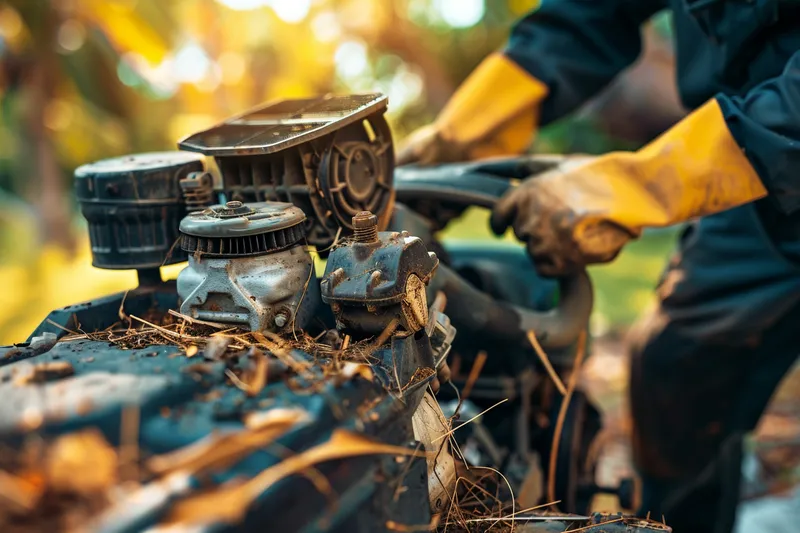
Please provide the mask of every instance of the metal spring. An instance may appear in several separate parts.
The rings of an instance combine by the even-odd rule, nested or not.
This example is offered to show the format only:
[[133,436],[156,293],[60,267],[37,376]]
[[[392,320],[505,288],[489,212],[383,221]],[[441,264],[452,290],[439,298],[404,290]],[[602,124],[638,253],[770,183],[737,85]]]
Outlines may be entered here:
[[213,181],[211,175],[206,172],[196,172],[188,175],[187,178],[180,180],[180,185],[187,212],[201,211],[210,206],[213,202]]

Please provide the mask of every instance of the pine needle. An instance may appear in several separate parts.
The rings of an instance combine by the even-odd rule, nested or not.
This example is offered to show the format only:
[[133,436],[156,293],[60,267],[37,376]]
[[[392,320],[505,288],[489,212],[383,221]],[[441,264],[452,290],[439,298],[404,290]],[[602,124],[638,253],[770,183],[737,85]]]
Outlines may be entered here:
[[146,325],[154,329],[159,332],[174,338],[178,338],[182,340],[186,340],[200,342],[205,342],[205,339],[202,337],[198,337],[187,335],[183,335],[179,333],[157,325],[140,318],[134,315],[130,315],[130,318]]
[[233,371],[229,369],[225,369],[225,374],[231,381],[235,386],[246,393],[250,393],[250,389],[249,385],[241,380]]
[[556,505],[561,502],[560,500],[543,504],[542,504],[518,511],[506,516],[479,518],[469,519],[464,522],[470,523],[491,522],[499,522],[509,520],[513,520],[522,514],[536,510]]
[[475,383],[479,377],[483,367],[487,358],[487,353],[484,351],[480,351],[477,356],[474,362],[462,393],[459,405],[469,397]]
[[573,368],[569,378],[567,389],[562,401],[559,411],[554,432],[550,455],[548,473],[548,499],[552,501],[556,500],[555,493],[556,471],[557,467],[558,451],[565,421],[566,416],[577,382],[582,365],[586,350],[586,345],[587,335],[585,329],[580,334],[578,340],[578,348],[573,365]]
[[[511,505],[512,515],[516,514],[515,513],[515,508],[516,502],[512,486],[506,477],[498,470],[488,467],[476,466],[475,469],[481,469],[488,470],[496,474],[502,478],[505,482],[511,495]],[[513,533],[515,524],[512,520],[510,527],[510,533]],[[488,531],[497,524],[493,524],[487,531]]]
[[563,397],[566,395],[566,389],[562,381],[554,369],[548,356],[541,346],[533,330],[529,330],[527,333],[527,337],[534,350],[557,388]]
[[562,533],[575,533],[614,523],[622,522],[625,519],[621,517],[615,519],[604,522],[593,524],[574,529],[566,530]]
[[508,398],[505,398],[497,403],[471,418],[463,423],[452,429],[448,432],[436,438],[431,442],[435,443],[453,434],[457,430],[466,425],[472,422],[494,408],[508,401]]
[[130,291],[126,291],[122,297],[120,305],[118,309],[118,318],[123,322],[127,322],[129,326],[131,321],[129,316],[124,310],[124,305],[129,292]]
[[71,334],[71,335],[76,336],[82,336],[80,333],[76,332],[65,327],[59,324],[48,318],[46,318],[45,321],[50,324],[59,329]]
[[205,325],[212,327],[219,328],[229,328],[229,324],[225,324],[214,322],[206,321],[191,317],[174,310],[170,309],[167,312],[171,315],[184,320],[189,323]]

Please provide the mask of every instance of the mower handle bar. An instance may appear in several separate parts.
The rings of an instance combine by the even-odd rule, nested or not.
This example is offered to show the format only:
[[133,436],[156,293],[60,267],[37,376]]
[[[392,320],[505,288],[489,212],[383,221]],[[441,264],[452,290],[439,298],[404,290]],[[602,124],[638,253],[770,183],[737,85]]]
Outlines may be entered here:
[[[533,331],[542,346],[552,349],[564,348],[574,343],[587,325],[593,304],[593,288],[587,273],[583,271],[575,275],[559,278],[559,302],[555,308],[542,312],[499,301],[474,287],[446,265],[441,265],[431,283],[431,289],[444,291],[448,298],[447,314],[454,323],[496,337],[500,340],[518,342],[528,346],[528,332]],[[433,200],[468,206],[479,206],[491,209],[506,192],[515,186],[515,182],[549,170],[559,165],[565,158],[557,156],[526,156],[517,158],[493,160],[475,163],[461,163],[432,166],[406,166],[395,169],[394,181],[397,201],[404,202],[419,200]]]

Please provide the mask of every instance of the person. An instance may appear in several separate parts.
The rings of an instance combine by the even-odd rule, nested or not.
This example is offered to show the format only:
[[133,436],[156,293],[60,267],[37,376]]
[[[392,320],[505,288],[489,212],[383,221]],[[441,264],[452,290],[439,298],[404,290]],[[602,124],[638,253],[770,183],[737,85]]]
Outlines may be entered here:
[[642,511],[667,520],[677,532],[716,531],[713,520],[723,499],[737,499],[725,477],[741,452],[742,435],[754,428],[778,382],[798,358],[800,334],[800,3],[796,0],[545,0],[515,25],[505,48],[485,59],[456,92],[434,123],[412,134],[398,154],[399,164],[426,164],[522,153],[535,130],[575,110],[635,61],[641,50],[641,27],[652,15],[668,7],[673,14],[679,94],[690,114],[659,137],[635,152],[616,152],[575,162],[523,182],[497,203],[490,224],[498,234],[510,227],[526,245],[539,272],[549,276],[566,275],[591,264],[612,261],[626,243],[642,234],[643,229],[689,222],[657,289],[658,307],[635,327],[631,348],[630,395],[634,460],[642,481]]

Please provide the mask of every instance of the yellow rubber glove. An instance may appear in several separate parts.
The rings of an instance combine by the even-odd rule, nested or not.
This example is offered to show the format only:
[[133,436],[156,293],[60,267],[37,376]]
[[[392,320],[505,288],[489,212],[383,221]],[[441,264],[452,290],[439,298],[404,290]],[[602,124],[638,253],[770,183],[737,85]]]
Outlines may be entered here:
[[564,275],[576,271],[589,264],[613,260],[624,245],[647,227],[663,227],[721,211],[765,197],[767,192],[742,150],[731,136],[716,100],[710,100],[657,139],[638,151],[610,153],[593,159],[569,162],[557,169],[529,179],[506,195],[496,206],[491,221],[493,230],[499,234],[512,225],[518,238],[525,241],[540,273],[550,276]]
[[484,60],[459,88],[442,111],[434,123],[415,132],[403,143],[398,151],[397,160],[398,165],[414,163],[427,164],[470,160],[502,155],[515,155],[523,152],[536,130],[539,116],[539,105],[548,93],[547,87],[501,53],[495,53]]

